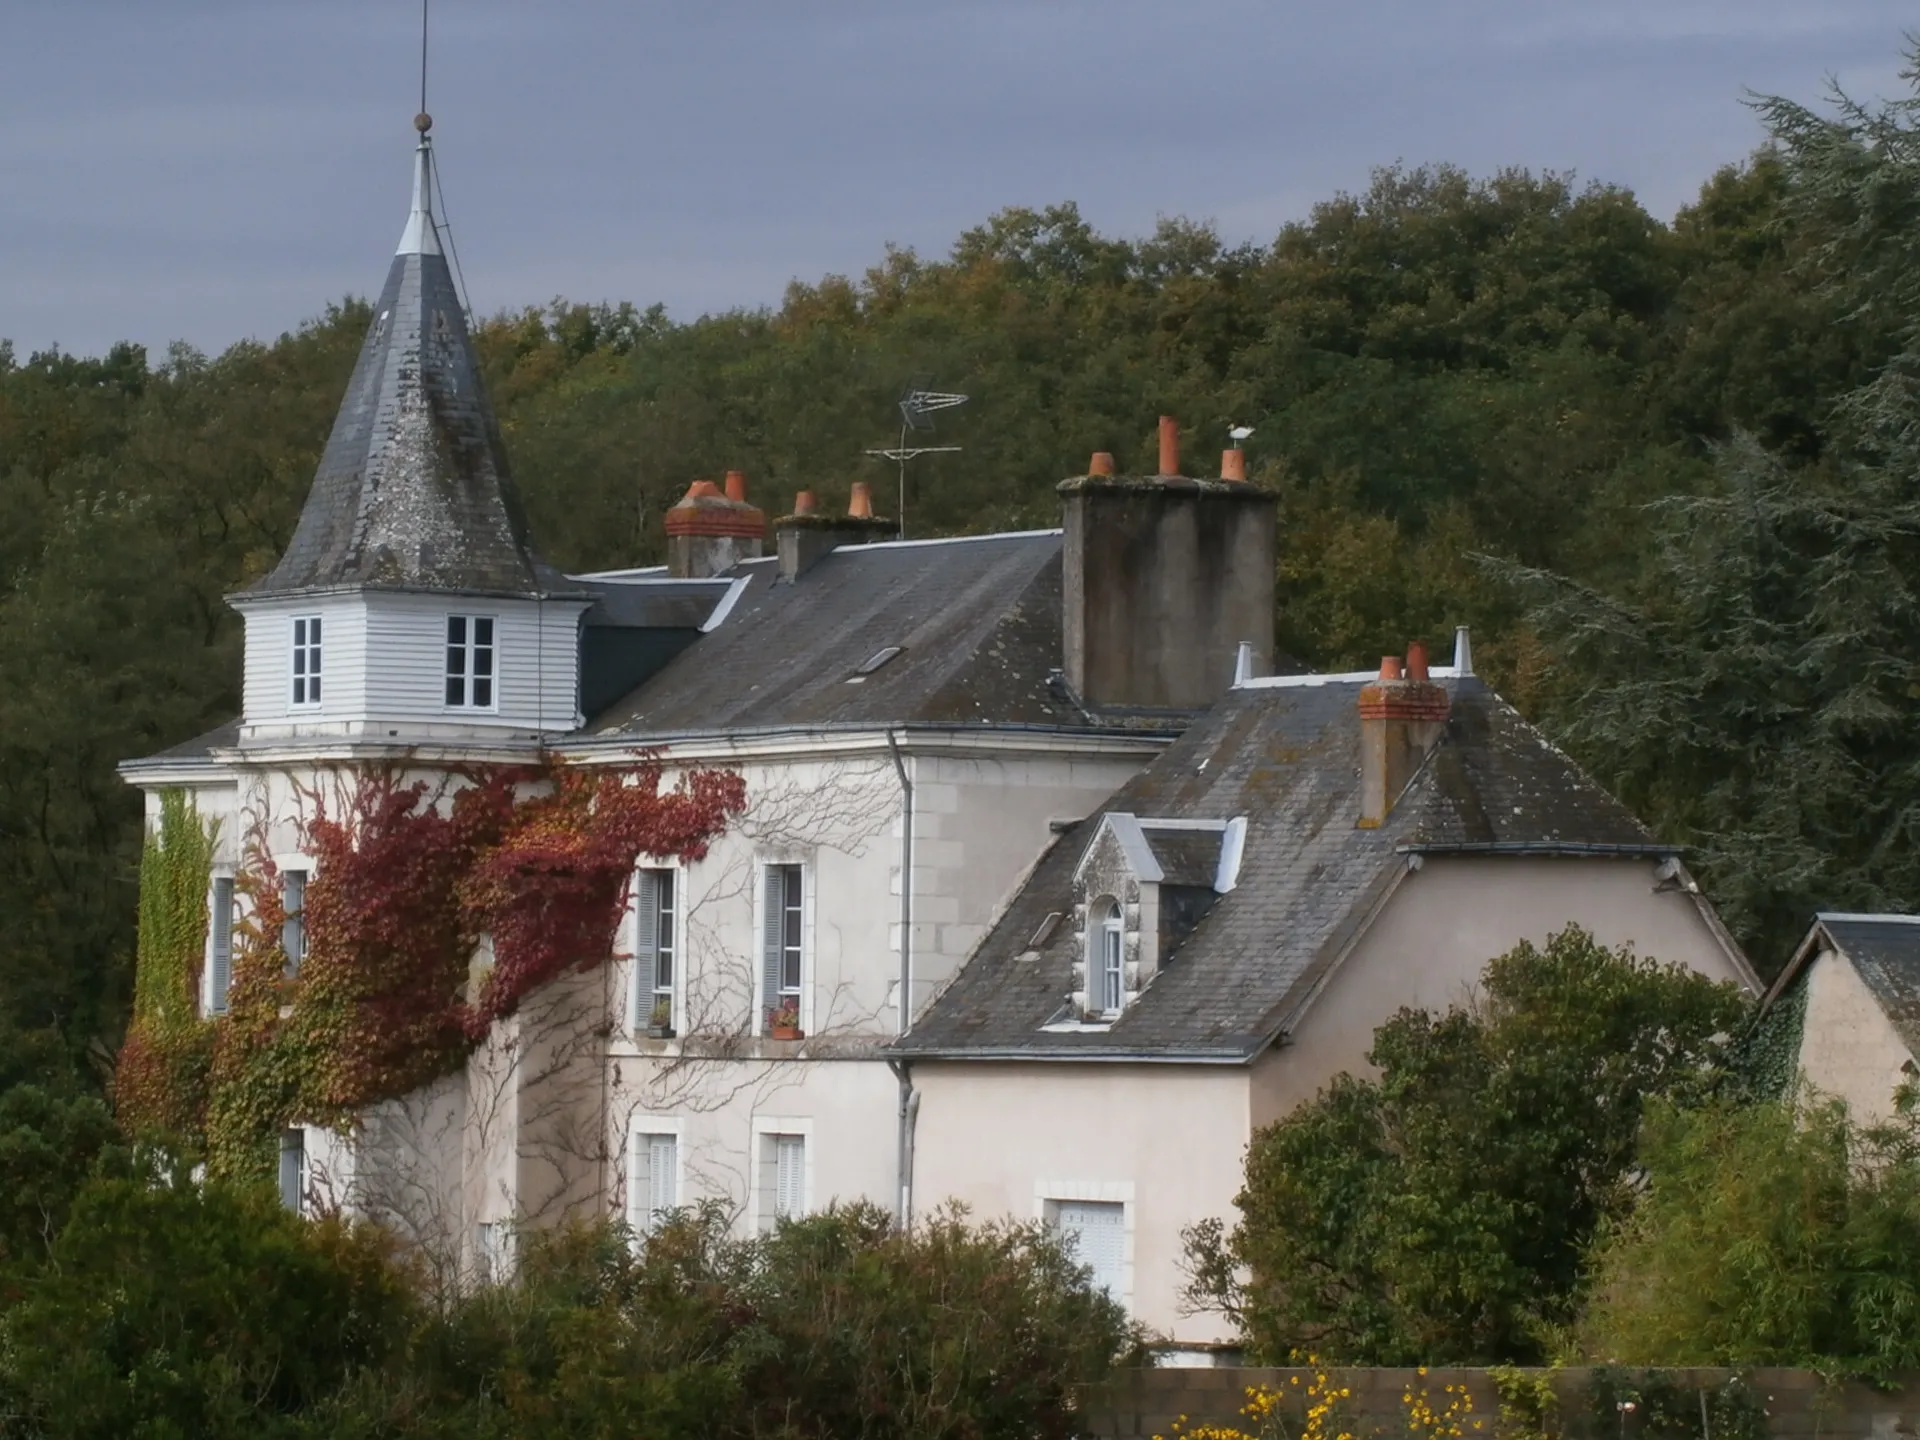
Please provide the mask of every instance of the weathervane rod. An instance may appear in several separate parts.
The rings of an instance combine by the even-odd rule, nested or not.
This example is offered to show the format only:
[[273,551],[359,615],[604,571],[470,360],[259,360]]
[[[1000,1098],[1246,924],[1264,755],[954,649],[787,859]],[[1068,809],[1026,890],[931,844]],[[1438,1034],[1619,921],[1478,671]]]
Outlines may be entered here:
[[419,112],[423,114],[427,113],[428,45],[428,12],[429,0],[422,0],[421,79]]

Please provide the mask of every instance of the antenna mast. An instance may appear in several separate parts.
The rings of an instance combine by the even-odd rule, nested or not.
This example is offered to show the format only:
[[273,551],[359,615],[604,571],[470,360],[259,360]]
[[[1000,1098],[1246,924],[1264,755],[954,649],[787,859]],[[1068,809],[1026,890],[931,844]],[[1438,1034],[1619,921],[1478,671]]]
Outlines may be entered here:
[[925,377],[911,381],[898,402],[903,421],[898,446],[864,450],[865,455],[896,461],[898,468],[898,518],[901,538],[906,538],[905,478],[907,462],[924,455],[961,452],[962,446],[907,445],[908,430],[930,433],[934,430],[931,413],[964,405],[970,399],[969,395],[931,390]]

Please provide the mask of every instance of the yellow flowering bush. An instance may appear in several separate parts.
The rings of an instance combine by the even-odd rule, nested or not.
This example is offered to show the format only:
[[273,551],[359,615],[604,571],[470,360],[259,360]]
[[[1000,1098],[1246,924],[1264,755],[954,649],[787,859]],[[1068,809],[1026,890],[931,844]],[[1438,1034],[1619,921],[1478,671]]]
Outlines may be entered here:
[[[1485,1427],[1484,1419],[1475,1415],[1471,1394],[1465,1384],[1450,1383],[1443,1387],[1441,1401],[1437,1406],[1429,1388],[1424,1384],[1404,1390],[1401,1398],[1405,1411],[1405,1423],[1409,1440],[1464,1440],[1468,1434],[1482,1432]],[[1418,1367],[1416,1374],[1423,1381],[1428,1373],[1427,1367]]]
[[[1338,1420],[1337,1409],[1341,1401],[1351,1398],[1351,1388],[1335,1385],[1325,1370],[1315,1369],[1311,1380],[1302,1388],[1299,1376],[1290,1377],[1288,1391],[1263,1385],[1247,1387],[1240,1413],[1248,1428],[1210,1423],[1190,1425],[1184,1415],[1175,1419],[1171,1436],[1155,1436],[1155,1440],[1358,1440]],[[1296,1390],[1304,1409],[1299,1435],[1290,1434],[1285,1418],[1293,1406],[1288,1402],[1289,1390]],[[1318,1364],[1310,1356],[1308,1364]]]

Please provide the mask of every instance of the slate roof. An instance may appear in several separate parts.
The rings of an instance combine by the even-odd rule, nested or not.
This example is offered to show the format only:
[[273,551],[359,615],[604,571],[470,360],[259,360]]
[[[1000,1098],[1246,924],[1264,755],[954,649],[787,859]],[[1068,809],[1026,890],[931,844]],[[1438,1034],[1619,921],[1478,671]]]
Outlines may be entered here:
[[137,763],[144,764],[156,761],[193,761],[208,758],[215,749],[232,748],[238,744],[239,720],[234,719],[190,739],[147,756]]
[[1633,817],[1480,681],[1471,677],[1446,682],[1453,700],[1444,739],[1380,828],[1359,829],[1359,681],[1233,690],[1115,795],[1104,809],[1160,818],[1248,819],[1237,887],[1221,896],[1141,996],[1106,1030],[1042,1031],[1069,995],[1077,936],[1063,923],[1038,952],[1028,944],[1048,912],[1073,912],[1073,872],[1101,817],[1092,816],[1058,837],[964,968],[895,1049],[907,1054],[977,1057],[1070,1056],[1245,1061],[1283,1034],[1307,993],[1405,869],[1408,850],[1666,852]]
[[[1853,966],[1908,1048],[1920,1057],[1920,917],[1894,914],[1858,914],[1826,912],[1816,916],[1815,936],[1823,931],[1832,944]],[[1804,946],[1794,965],[1781,975],[1772,994],[1780,994],[1793,980],[1813,947]]]
[[[989,723],[1077,727],[1097,724],[1053,675],[1061,666],[1061,535],[1051,531],[925,542],[876,543],[835,549],[792,582],[780,581],[775,558],[745,562],[730,573],[749,582],[722,622],[643,684],[589,720],[588,734],[613,735],[856,724]],[[859,669],[892,646],[900,652],[863,676]]]
[[1218,864],[1223,832],[1210,830],[1158,829],[1148,824],[1143,827],[1146,839],[1163,873],[1162,884],[1212,887],[1218,873]]
[[452,275],[438,243],[426,197],[430,151],[423,142],[417,159],[414,211],[389,274],[292,539],[275,569],[244,594],[262,596],[347,586],[516,596],[573,593],[563,578],[535,555]]

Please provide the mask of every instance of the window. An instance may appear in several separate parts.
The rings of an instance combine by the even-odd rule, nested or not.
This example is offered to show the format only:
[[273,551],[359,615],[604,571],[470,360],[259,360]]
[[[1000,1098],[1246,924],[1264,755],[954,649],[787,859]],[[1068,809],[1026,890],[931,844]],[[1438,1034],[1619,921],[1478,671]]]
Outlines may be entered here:
[[291,704],[295,706],[311,706],[320,704],[322,673],[322,622],[320,617],[301,617],[293,620],[291,687]]
[[209,938],[206,968],[204,1011],[208,1015],[224,1014],[227,1010],[231,979],[234,908],[234,879],[229,876],[215,876],[212,882],[209,910]]
[[804,964],[804,869],[798,865],[772,865],[764,869],[763,922],[763,1000],[769,1029],[777,1012],[790,1011],[797,1019],[802,1007]]
[[282,1206],[296,1214],[304,1213],[307,1185],[307,1164],[303,1130],[295,1127],[284,1131],[281,1139],[279,1159],[279,1190]]
[[490,617],[453,615],[448,617],[446,656],[445,703],[452,708],[492,709],[495,703],[494,685],[495,667],[494,619]]
[[1089,1268],[1092,1283],[1116,1301],[1123,1301],[1126,1246],[1125,1205],[1120,1202],[1073,1200],[1048,1201],[1047,1222],[1060,1235],[1078,1263]]
[[632,1027],[636,1031],[650,1025],[672,1025],[675,977],[676,872],[670,869],[644,869],[638,873],[635,898],[636,934],[634,953],[635,975]]
[[305,897],[309,872],[303,869],[286,869],[282,871],[284,916],[282,928],[282,943],[285,956],[285,974],[290,978],[298,974],[306,952]]
[[510,1278],[513,1266],[514,1232],[511,1221],[499,1220],[477,1224],[475,1228],[475,1263],[476,1277],[481,1284],[498,1284]]
[[1110,904],[1100,926],[1099,939],[1099,967],[1098,998],[1101,1011],[1108,1015],[1119,1014],[1124,1000],[1124,924],[1120,906],[1116,903]]
[[628,1210],[629,1225],[638,1233],[650,1235],[678,1204],[678,1135],[671,1133],[637,1133],[632,1138]]
[[772,1231],[780,1220],[801,1218],[806,1212],[806,1186],[807,1140],[804,1135],[787,1133],[763,1133],[760,1137],[762,1150],[760,1168],[759,1228],[763,1233]]

